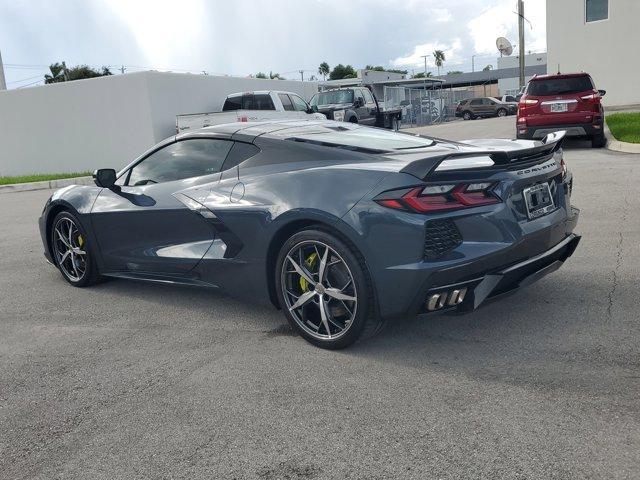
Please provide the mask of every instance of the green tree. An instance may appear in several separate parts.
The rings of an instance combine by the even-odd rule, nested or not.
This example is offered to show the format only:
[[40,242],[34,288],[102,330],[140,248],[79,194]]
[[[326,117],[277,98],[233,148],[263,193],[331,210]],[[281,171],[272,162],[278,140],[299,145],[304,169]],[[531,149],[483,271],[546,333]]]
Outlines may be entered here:
[[490,63],[489,65],[486,65],[483,69],[483,71],[489,71],[493,69],[493,67]]
[[405,74],[405,76],[408,72],[407,70],[391,69],[387,69],[382,66],[378,66],[368,65],[364,67],[367,70],[380,71],[384,71],[394,73]]
[[330,73],[329,78],[332,80],[351,78],[357,78],[357,74],[351,65],[347,65],[337,64]]
[[65,75],[66,67],[65,62],[60,63],[56,62],[56,63],[50,65],[49,67],[50,73],[44,75],[44,80],[45,84],[49,84],[63,82],[66,80]]
[[427,71],[426,76],[424,72],[420,72],[412,76],[412,78],[423,78],[427,77],[428,78],[432,77],[432,73]]
[[266,74],[262,72],[259,72],[255,74],[255,78],[263,79],[267,79],[267,75]]
[[278,73],[274,73],[270,71],[269,78],[272,79],[284,80],[284,78]]
[[97,70],[85,65],[79,65],[72,68],[67,68],[66,63],[64,62],[51,64],[49,68],[50,70],[50,74],[45,74],[45,83],[49,84],[97,77],[113,75],[107,66],[103,66],[101,70]]
[[438,69],[438,77],[440,74],[440,69],[443,65],[446,59],[445,57],[445,53],[441,50],[436,50],[433,52],[434,60],[435,58],[435,63]]
[[326,76],[330,74],[330,67],[328,63],[326,62],[322,62],[319,66],[318,70],[318,74],[322,75],[324,80],[326,80]]

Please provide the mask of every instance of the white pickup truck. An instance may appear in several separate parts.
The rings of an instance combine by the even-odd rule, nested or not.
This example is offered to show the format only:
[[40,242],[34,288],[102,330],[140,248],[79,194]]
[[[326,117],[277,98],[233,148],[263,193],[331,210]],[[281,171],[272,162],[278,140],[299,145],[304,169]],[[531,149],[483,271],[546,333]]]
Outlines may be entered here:
[[295,93],[282,91],[255,91],[251,92],[235,93],[227,96],[221,112],[201,113],[180,115],[176,116],[176,129],[177,133],[189,130],[193,130],[213,125],[237,122],[252,122],[279,119],[299,119],[303,118],[314,119],[326,119],[325,115],[314,112],[307,102]]

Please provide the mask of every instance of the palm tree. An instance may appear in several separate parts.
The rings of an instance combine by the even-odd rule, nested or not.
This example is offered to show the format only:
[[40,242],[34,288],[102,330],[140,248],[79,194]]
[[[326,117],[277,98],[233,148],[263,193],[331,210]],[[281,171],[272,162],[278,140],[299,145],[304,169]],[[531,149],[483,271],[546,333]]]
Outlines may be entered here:
[[66,67],[65,62],[59,63],[57,62],[49,66],[50,74],[45,74],[44,76],[45,80],[45,84],[49,84],[62,82],[66,81]]
[[321,75],[323,75],[323,78],[326,82],[326,77],[330,72],[330,67],[327,62],[323,62],[319,65],[318,72]]
[[440,69],[442,66],[445,60],[445,53],[441,50],[436,50],[432,53],[435,59],[435,63],[438,69],[438,76],[440,76]]

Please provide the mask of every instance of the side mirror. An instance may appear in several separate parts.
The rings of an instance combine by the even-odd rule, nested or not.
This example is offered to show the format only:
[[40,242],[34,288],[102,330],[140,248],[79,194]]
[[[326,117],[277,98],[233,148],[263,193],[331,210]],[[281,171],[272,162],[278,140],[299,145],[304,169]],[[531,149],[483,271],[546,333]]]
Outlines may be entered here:
[[605,96],[606,94],[606,90],[598,90],[600,96]]
[[116,179],[116,171],[113,169],[99,169],[94,171],[93,176],[94,181],[97,186],[105,188],[111,188],[115,185]]

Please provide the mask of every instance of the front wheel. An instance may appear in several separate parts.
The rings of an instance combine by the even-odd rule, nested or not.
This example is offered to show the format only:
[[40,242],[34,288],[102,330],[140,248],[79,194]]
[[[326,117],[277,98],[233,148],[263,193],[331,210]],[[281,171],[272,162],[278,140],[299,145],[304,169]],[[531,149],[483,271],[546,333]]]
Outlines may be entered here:
[[374,313],[373,298],[373,291],[363,259],[356,251],[332,234],[319,230],[304,230],[293,235],[285,243],[280,252],[276,269],[276,285],[280,304],[291,326],[307,341],[321,348],[336,349],[347,347],[364,335],[368,336],[377,332],[381,325]]
[[54,218],[50,234],[53,258],[63,277],[71,284],[78,287],[85,287],[97,283],[100,279],[96,264],[92,255],[87,235],[78,219],[71,213],[67,211],[62,211]]
[[507,111],[506,110],[501,108],[497,112],[497,116],[500,117],[505,117],[507,115]]

